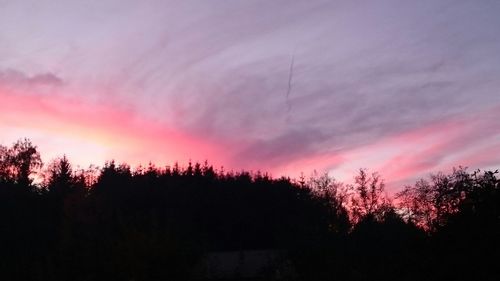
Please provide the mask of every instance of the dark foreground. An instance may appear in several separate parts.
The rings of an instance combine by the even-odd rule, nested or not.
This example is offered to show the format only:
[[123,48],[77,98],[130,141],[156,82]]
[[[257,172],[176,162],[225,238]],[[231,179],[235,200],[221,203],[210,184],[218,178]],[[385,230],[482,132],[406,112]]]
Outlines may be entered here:
[[[207,164],[165,168],[148,167],[132,171],[128,166],[109,163],[100,170],[73,171],[66,158],[61,158],[42,170],[36,148],[27,141],[22,141],[10,148],[0,146],[0,280],[192,280],[196,279],[261,280],[500,280],[500,182],[495,172],[468,172],[461,168],[448,175],[438,174],[407,187],[392,200],[384,195],[383,182],[377,174],[370,175],[362,169],[352,185],[341,184],[324,175],[295,181],[283,178],[273,179],[264,174],[243,172],[235,173],[216,170]],[[44,171],[45,179],[36,185],[31,181],[34,171]]]

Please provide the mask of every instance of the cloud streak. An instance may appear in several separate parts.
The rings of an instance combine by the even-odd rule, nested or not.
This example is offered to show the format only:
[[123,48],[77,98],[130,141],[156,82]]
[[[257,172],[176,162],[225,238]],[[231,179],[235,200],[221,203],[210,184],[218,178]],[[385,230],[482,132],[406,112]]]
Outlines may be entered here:
[[0,72],[0,85],[14,87],[26,87],[49,86],[60,86],[63,84],[63,80],[57,76],[52,73],[48,72],[44,73],[40,73],[30,76],[22,72],[12,69],[7,69]]

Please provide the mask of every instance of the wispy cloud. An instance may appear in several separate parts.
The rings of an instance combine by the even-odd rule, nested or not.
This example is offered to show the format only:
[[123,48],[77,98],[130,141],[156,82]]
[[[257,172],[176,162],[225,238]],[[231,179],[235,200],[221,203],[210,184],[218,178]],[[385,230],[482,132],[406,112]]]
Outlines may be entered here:
[[18,87],[22,87],[29,86],[27,87],[42,86],[59,86],[63,84],[63,80],[59,77],[52,73],[48,72],[35,74],[36,75],[28,75],[20,71],[13,69],[6,69],[4,70],[0,70],[0,85],[5,86]]
[[[315,169],[330,169],[339,174],[352,168],[345,161],[354,165],[373,166],[397,178],[441,167],[440,163],[453,164],[496,163],[494,156],[474,160],[473,152],[485,151],[499,142],[492,134],[482,143],[469,136],[490,132],[496,121],[481,114],[489,108],[500,104],[500,79],[500,39],[495,27],[500,25],[497,13],[500,3],[493,1],[474,3],[463,1],[427,0],[409,3],[392,0],[362,4],[349,1],[264,1],[201,1],[102,1],[91,3],[59,1],[57,5],[44,5],[44,1],[7,1],[0,13],[0,36],[7,43],[0,45],[0,84],[20,96],[43,92],[45,101],[50,100],[52,109],[65,108],[67,104],[58,100],[77,99],[82,105],[79,120],[98,114],[90,108],[96,104],[126,113],[117,124],[129,132],[140,129],[130,120],[139,119],[155,123],[154,132],[166,131],[181,135],[200,146],[205,143],[219,154],[210,155],[225,165],[236,168],[263,168],[278,174],[288,174]],[[393,140],[438,126],[439,130],[409,141],[416,148],[411,152],[405,143]],[[445,127],[455,122],[474,124],[473,116],[483,116],[477,127]],[[176,143],[165,133],[153,134],[174,150]],[[141,134],[127,133],[127,138],[139,139]],[[293,74],[290,80],[290,61],[294,57]],[[189,151],[186,145],[178,145],[184,153]]]

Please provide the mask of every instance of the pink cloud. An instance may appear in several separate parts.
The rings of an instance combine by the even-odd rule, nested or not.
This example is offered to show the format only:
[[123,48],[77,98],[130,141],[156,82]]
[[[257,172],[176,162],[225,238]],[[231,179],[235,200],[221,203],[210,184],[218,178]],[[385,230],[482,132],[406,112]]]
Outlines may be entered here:
[[500,154],[494,152],[500,151],[498,143],[500,136],[500,128],[496,121],[500,116],[500,109],[497,105],[477,113],[471,113],[467,116],[458,115],[398,134],[379,139],[370,144],[310,157],[306,156],[274,169],[275,173],[283,172],[296,176],[302,171],[307,175],[313,170],[324,171],[330,171],[334,177],[347,182],[352,182],[353,177],[359,168],[367,168],[372,171],[377,171],[385,178],[390,192],[396,191],[405,184],[410,184],[420,177],[424,177],[433,172],[442,171],[446,172],[459,165],[468,167],[472,169],[483,168],[500,164]]
[[[2,142],[9,137],[6,133],[14,128],[18,131],[24,131],[33,136],[11,136],[9,138],[32,137],[42,151],[52,155],[66,153],[78,164],[87,165],[89,160],[102,162],[106,160],[114,159],[135,165],[152,161],[161,164],[173,163],[175,160],[186,164],[191,158],[194,162],[209,159],[215,163],[222,162],[224,155],[219,148],[214,145],[192,137],[156,121],[143,118],[132,111],[114,108],[104,104],[90,103],[81,98],[50,97],[23,94],[10,89],[0,88],[0,126]],[[60,142],[65,139],[64,144],[70,147],[53,147]],[[88,151],[81,151],[81,145],[93,148]],[[95,154],[90,158],[89,153]]]
[[[462,165],[474,168],[500,164],[500,157],[491,151],[499,151],[498,140],[500,131],[496,121],[500,115],[500,109],[496,107],[466,116],[456,116],[401,133],[379,139],[367,145],[321,152],[301,153],[284,161],[269,161],[261,163],[248,154],[247,158],[234,156],[252,142],[232,143],[220,138],[205,139],[199,136],[189,134],[160,121],[149,119],[132,110],[115,107],[109,104],[89,102],[77,94],[74,98],[58,95],[34,95],[0,86],[0,141],[5,144],[21,137],[30,137],[40,147],[42,154],[50,158],[65,153],[77,164],[84,166],[91,164],[101,164],[106,160],[114,159],[136,165],[151,161],[159,165],[170,164],[176,161],[186,164],[189,160],[198,161],[208,160],[215,165],[224,165],[228,169],[261,169],[277,176],[284,176],[298,177],[303,171],[307,176],[314,170],[329,170],[336,178],[349,182],[359,168],[368,168],[372,171],[379,171],[388,181],[389,188],[393,190],[431,172],[450,169],[454,166]],[[272,156],[276,152],[268,151]],[[279,149],[291,150],[285,147]]]
[[[350,162],[344,165],[349,167],[351,172],[360,167],[366,167],[379,172],[387,179],[390,189],[396,189],[405,184],[412,183],[416,178],[427,176],[430,172],[449,171],[453,167],[466,166],[472,169],[483,168],[488,165],[500,165],[500,156],[494,153],[499,149],[497,140],[500,136],[500,128],[496,121],[500,115],[500,110],[497,105],[491,108],[478,113],[472,113],[467,116],[458,116],[430,124],[426,126],[397,135],[385,138],[367,146],[354,149],[343,153],[343,158]],[[358,163],[359,167],[352,167]],[[337,170],[342,171],[342,166]]]

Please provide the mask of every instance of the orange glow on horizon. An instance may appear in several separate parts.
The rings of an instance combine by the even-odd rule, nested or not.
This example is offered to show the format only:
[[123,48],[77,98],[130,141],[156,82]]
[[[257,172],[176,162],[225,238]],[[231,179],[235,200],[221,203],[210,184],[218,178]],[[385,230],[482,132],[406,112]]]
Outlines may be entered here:
[[260,170],[277,177],[282,176],[299,177],[303,172],[306,177],[314,170],[320,172],[327,171],[341,181],[352,182],[353,177],[359,168],[367,168],[371,171],[377,171],[387,180],[389,189],[399,188],[403,183],[411,183],[418,177],[426,176],[429,172],[446,171],[455,166],[462,165],[474,168],[500,163],[500,157],[491,156],[491,151],[498,151],[498,142],[487,142],[488,138],[498,137],[498,129],[486,127],[492,124],[484,121],[498,118],[500,110],[496,107],[464,119],[450,118],[398,134],[379,139],[367,145],[359,146],[344,150],[311,154],[297,159],[279,162],[257,163],[251,159],[235,159],[234,155],[248,144],[227,142],[223,140],[208,140],[184,132],[167,124],[145,118],[134,111],[89,102],[83,99],[40,95],[30,95],[4,88],[0,87],[0,143],[8,145],[19,138],[28,137],[39,147],[45,162],[65,153],[74,164],[83,167],[93,164],[101,165],[109,159],[127,163],[133,166],[145,165],[149,162],[159,165],[170,165],[177,161],[184,166],[189,160],[201,162],[207,160],[216,167],[225,166],[226,170],[237,169]]
[[[7,140],[1,139],[2,143],[11,142],[20,137],[31,137],[39,147],[43,157],[47,153],[51,158],[66,153],[77,165],[97,164],[90,161],[104,161],[113,159],[133,165],[146,164],[150,161],[159,164],[170,164],[176,161],[186,163],[191,159],[195,161],[203,161],[209,159],[216,162],[215,155],[221,155],[213,145],[202,142],[187,135],[154,121],[141,118],[133,112],[90,103],[83,100],[60,97],[56,99],[42,96],[25,95],[8,90],[0,89],[0,127],[4,132],[23,133],[27,135],[17,136],[8,135]],[[5,133],[2,138],[6,137]]]

